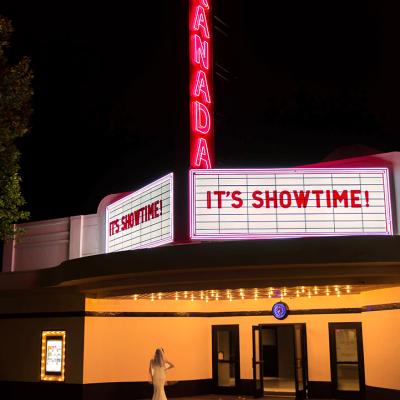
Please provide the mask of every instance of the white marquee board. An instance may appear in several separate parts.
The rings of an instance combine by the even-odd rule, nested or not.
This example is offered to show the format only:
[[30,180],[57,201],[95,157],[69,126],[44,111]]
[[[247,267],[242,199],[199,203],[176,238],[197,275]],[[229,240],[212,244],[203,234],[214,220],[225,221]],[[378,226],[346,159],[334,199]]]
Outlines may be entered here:
[[128,195],[109,205],[106,210],[106,253],[111,252],[144,248],[153,247],[172,242],[173,238],[173,175],[172,173]]
[[317,169],[306,168],[300,169],[190,170],[190,234],[192,239],[252,239],[307,236],[359,235],[392,235],[392,225],[388,170],[384,168],[334,169]]

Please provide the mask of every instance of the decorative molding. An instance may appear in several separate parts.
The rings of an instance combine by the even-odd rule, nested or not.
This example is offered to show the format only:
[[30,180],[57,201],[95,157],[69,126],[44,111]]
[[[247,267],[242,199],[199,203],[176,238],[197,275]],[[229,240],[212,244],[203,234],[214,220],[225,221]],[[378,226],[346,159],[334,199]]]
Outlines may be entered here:
[[356,308],[338,308],[318,309],[290,310],[289,312],[289,316],[292,315],[298,315],[319,314],[344,314],[361,313],[362,309],[358,307]]
[[[33,318],[60,318],[83,317],[143,317],[189,317],[194,318],[198,317],[202,318],[223,317],[237,317],[260,316],[272,316],[272,311],[268,310],[260,311],[244,311],[222,312],[120,312],[98,311],[72,311],[50,312],[34,312],[12,313],[4,313],[0,314],[0,319]],[[317,309],[307,309],[291,310],[288,315],[308,315],[331,314],[350,314],[374,311],[378,311],[395,310],[400,309],[400,303],[365,306],[360,308],[339,308]]]
[[382,311],[392,310],[396,310],[400,309],[400,303],[388,303],[390,304],[371,305],[363,306],[362,308],[362,312]]

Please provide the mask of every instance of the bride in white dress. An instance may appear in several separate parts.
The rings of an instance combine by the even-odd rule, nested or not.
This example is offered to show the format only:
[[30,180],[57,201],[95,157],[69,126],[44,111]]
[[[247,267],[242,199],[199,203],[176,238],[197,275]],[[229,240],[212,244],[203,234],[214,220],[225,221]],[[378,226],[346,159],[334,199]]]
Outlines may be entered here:
[[161,348],[155,350],[154,358],[150,360],[149,373],[150,373],[153,385],[153,395],[152,400],[167,400],[165,392],[164,387],[166,380],[166,370],[175,367],[172,363],[166,360],[164,356],[164,350]]

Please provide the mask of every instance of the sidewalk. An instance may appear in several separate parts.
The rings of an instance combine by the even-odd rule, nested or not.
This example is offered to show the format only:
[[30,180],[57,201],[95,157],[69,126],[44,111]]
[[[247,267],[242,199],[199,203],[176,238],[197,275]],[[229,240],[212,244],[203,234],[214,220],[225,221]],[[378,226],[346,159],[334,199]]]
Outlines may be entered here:
[[[254,400],[254,397],[250,396],[225,395],[205,395],[203,396],[182,397],[176,398],[170,398],[167,400]],[[259,399],[266,400],[295,400],[295,397],[281,396],[272,396],[268,395],[261,398]],[[317,399],[311,399],[314,400],[319,400]],[[326,400],[330,400],[328,399],[323,399]],[[336,400],[334,399],[329,399],[332,400]]]
[[[210,395],[198,396],[188,397],[170,398],[167,400],[255,400],[254,397],[250,396],[226,395],[221,395],[215,394],[217,395]],[[267,396],[259,399],[266,400],[294,400],[295,398],[296,397],[278,396]]]

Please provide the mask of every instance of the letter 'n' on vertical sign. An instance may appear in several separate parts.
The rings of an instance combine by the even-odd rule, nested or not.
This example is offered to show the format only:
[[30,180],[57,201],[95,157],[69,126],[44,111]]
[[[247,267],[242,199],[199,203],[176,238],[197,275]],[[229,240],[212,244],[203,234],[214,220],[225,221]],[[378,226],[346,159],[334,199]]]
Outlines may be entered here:
[[214,134],[213,111],[212,48],[212,19],[211,0],[189,0],[189,31],[190,83],[190,167],[198,169],[209,169],[214,167]]

